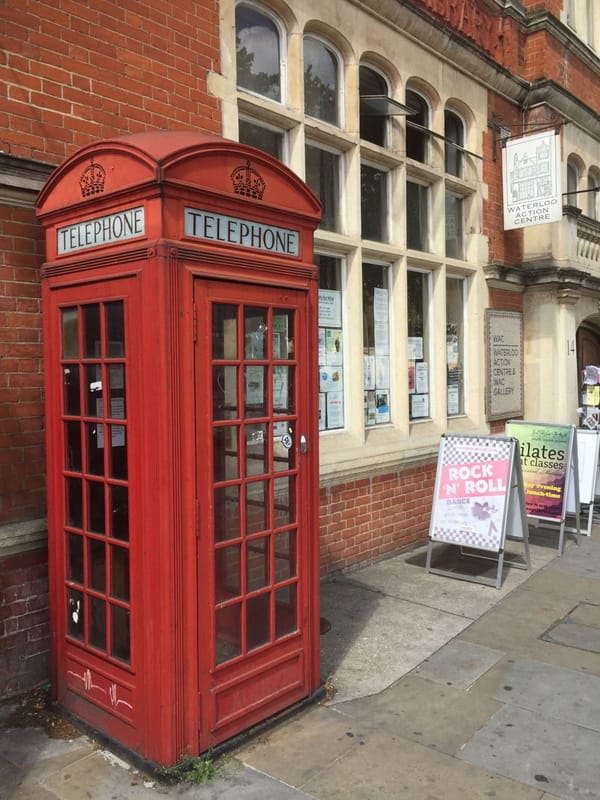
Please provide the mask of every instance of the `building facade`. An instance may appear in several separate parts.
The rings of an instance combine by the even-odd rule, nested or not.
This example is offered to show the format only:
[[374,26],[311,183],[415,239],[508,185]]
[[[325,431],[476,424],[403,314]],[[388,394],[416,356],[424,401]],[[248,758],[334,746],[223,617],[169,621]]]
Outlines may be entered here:
[[[2,596],[0,695],[12,695],[46,679],[48,646],[46,578],[43,377],[39,269],[44,259],[43,236],[35,215],[36,197],[52,171],[77,149],[99,139],[151,130],[193,130],[213,133],[266,150],[304,179],[321,200],[323,215],[315,240],[315,259],[320,272],[318,355],[319,380],[321,567],[324,574],[376,559],[426,541],[440,435],[500,432],[513,412],[533,421],[579,422],[581,367],[600,363],[600,138],[600,2],[564,0],[346,1],[326,4],[305,0],[190,0],[186,3],[9,2],[2,15],[4,97],[0,102],[0,354],[0,589]],[[504,230],[502,154],[507,141],[540,131],[559,138],[563,207],[558,221]],[[520,322],[518,379],[508,383],[521,395],[516,405],[496,403],[487,314],[492,309]]]

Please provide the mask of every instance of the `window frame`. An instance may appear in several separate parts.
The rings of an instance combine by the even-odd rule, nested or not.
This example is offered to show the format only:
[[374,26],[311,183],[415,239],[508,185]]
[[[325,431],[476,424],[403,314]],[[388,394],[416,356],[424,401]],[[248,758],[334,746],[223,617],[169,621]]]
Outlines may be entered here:
[[[236,56],[236,90],[244,92],[285,107],[287,101],[287,32],[280,19],[267,8],[253,3],[243,0],[235,4],[234,13],[234,33],[236,44],[235,52]],[[237,43],[238,36],[237,13],[241,6],[265,18],[273,25],[278,35],[279,57],[279,99],[273,98],[266,94],[241,85],[238,81],[238,73],[237,56],[238,52]]]
[[308,181],[306,152],[309,147],[315,150],[331,154],[335,157],[338,166],[337,173],[337,177],[332,188],[332,194],[335,200],[336,205],[335,212],[335,222],[333,227],[323,227],[323,220],[326,217],[324,212],[318,230],[334,233],[341,233],[343,228],[342,194],[344,161],[343,153],[337,149],[314,139],[305,139],[304,156],[305,173],[304,178],[306,182],[319,199],[325,211],[325,205],[320,194]]

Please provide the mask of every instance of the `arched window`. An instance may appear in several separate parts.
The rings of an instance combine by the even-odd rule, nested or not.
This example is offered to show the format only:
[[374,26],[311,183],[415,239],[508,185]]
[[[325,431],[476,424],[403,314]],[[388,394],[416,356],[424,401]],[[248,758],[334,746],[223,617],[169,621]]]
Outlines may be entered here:
[[336,54],[320,40],[307,35],[304,39],[304,104],[305,114],[335,125],[339,125],[339,63]]
[[426,100],[420,95],[413,90],[407,89],[406,94],[406,105],[414,111],[414,114],[407,118],[406,127],[406,153],[407,157],[423,163],[427,162],[428,151],[429,107]]
[[588,172],[588,210],[587,212],[589,217],[598,221],[598,195],[600,191],[600,177],[598,172],[590,169]]
[[464,154],[463,150],[465,142],[465,135],[464,124],[462,120],[457,114],[447,109],[444,114],[445,157],[445,169],[446,173],[458,177],[463,177],[464,165]]
[[280,33],[274,22],[268,17],[250,6],[238,5],[235,12],[236,30],[237,78],[238,87],[258,94],[278,102],[282,101],[282,81]]
[[573,158],[569,157],[567,161],[567,192],[565,200],[566,205],[577,207],[579,206],[578,194],[579,184],[579,169]]
[[360,121],[360,138],[380,146],[387,146],[387,126],[388,115],[372,112],[362,98],[385,97],[389,94],[389,89],[386,81],[383,76],[368,66],[360,65],[359,70]]

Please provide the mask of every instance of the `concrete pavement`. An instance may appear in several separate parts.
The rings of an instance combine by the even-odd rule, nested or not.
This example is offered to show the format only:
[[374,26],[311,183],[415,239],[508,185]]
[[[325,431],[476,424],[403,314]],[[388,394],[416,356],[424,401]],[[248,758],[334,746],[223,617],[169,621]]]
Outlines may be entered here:
[[[493,798],[497,800],[600,800],[600,526],[595,526],[591,537],[581,536],[579,547],[568,537],[564,556],[557,557],[557,533],[531,529],[531,572],[506,567],[501,589],[425,572],[426,547],[322,583],[322,668],[336,692],[329,699],[283,721],[222,759],[212,780],[203,785],[183,783],[168,787],[144,776],[83,736],[69,742],[48,739],[40,729],[11,729],[0,731],[0,800],[157,800],[162,797],[204,800],[301,800],[338,800]],[[464,560],[458,563],[456,548],[436,545],[434,562],[465,572]],[[469,571],[495,573],[495,564],[469,559]],[[508,542],[508,549],[522,553],[521,542]]]

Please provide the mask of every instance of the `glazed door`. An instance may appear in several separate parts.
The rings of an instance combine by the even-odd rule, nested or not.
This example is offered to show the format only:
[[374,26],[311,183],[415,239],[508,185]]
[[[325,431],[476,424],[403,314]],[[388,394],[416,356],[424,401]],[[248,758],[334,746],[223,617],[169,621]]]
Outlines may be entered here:
[[306,485],[309,449],[306,400],[311,375],[307,374],[306,296],[301,292],[197,280],[195,298],[199,332],[196,359],[196,402],[198,425],[198,456],[197,471],[199,510],[199,635],[200,737],[201,751],[232,736],[310,693],[307,656],[309,615],[305,578],[307,571],[308,510]]

